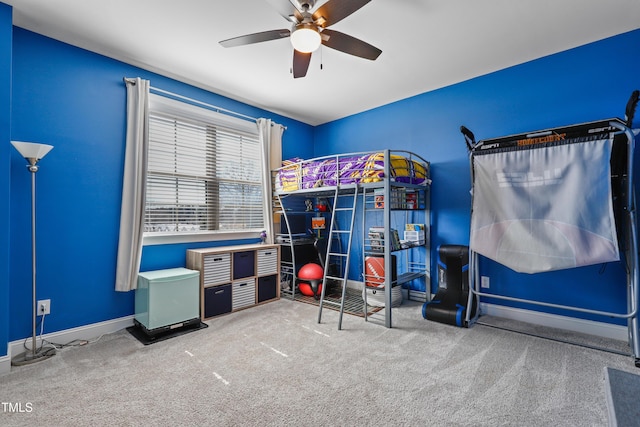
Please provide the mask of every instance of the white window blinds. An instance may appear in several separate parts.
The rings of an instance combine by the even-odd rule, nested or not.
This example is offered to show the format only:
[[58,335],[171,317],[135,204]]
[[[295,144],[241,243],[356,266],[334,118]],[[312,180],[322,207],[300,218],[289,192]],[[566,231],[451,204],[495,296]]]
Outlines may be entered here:
[[150,234],[172,234],[247,231],[264,229],[263,206],[263,195],[261,179],[261,150],[257,126],[254,122],[239,119],[157,95],[151,94],[149,116],[149,153],[145,221],[145,233]]

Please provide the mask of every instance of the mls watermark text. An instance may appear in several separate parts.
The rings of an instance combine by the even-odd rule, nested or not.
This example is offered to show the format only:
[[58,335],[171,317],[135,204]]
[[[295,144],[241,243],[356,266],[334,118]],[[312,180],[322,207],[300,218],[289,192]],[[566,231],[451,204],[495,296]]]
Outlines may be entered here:
[[0,411],[4,413],[31,413],[33,410],[33,404],[30,402],[0,402]]

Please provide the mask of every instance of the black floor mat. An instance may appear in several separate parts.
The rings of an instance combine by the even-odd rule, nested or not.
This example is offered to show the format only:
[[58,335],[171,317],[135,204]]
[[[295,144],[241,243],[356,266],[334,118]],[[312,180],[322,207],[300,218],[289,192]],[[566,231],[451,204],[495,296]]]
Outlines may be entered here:
[[[354,315],[360,317],[364,317],[364,305],[361,291],[348,288],[347,289],[345,300],[344,313]],[[339,304],[341,300],[341,289],[339,288],[333,287],[328,289],[327,293],[325,295],[325,300]],[[297,291],[293,300],[318,306],[319,304],[319,299],[316,299],[312,296],[305,296],[298,292]],[[370,315],[383,309],[385,307],[381,307],[368,305],[368,310],[367,315]],[[339,306],[332,304],[327,304],[322,306],[324,308],[339,311]],[[290,298],[290,294],[283,297],[286,298]]]
[[192,332],[208,327],[208,325],[202,322],[197,324],[172,330],[152,336],[145,333],[145,331],[139,326],[132,326],[125,329],[143,344],[148,345]]

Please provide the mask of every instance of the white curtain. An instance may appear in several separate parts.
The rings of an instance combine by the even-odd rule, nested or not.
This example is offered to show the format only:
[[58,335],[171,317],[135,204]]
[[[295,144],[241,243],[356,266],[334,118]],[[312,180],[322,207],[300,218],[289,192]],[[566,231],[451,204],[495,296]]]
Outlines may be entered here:
[[125,79],[127,94],[127,119],[126,142],[120,225],[117,259],[115,291],[126,292],[137,288],[137,278],[141,260],[144,224],[146,181],[148,146],[149,81],[138,78],[132,79]]
[[282,135],[284,131],[284,127],[278,124],[274,123],[269,119],[260,118],[257,121],[262,149],[262,175],[264,199],[263,205],[266,236],[265,243],[273,243],[274,241],[272,198],[271,170],[280,167],[281,159],[281,153]]

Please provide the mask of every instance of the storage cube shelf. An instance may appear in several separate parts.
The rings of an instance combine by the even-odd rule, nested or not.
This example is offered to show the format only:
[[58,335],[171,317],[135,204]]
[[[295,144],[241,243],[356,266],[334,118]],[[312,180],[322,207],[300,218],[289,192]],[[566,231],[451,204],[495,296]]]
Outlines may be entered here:
[[280,258],[279,245],[260,244],[244,245],[187,250],[187,268],[200,271],[201,317],[204,320],[223,314],[275,300],[280,297],[279,277],[280,269]]

